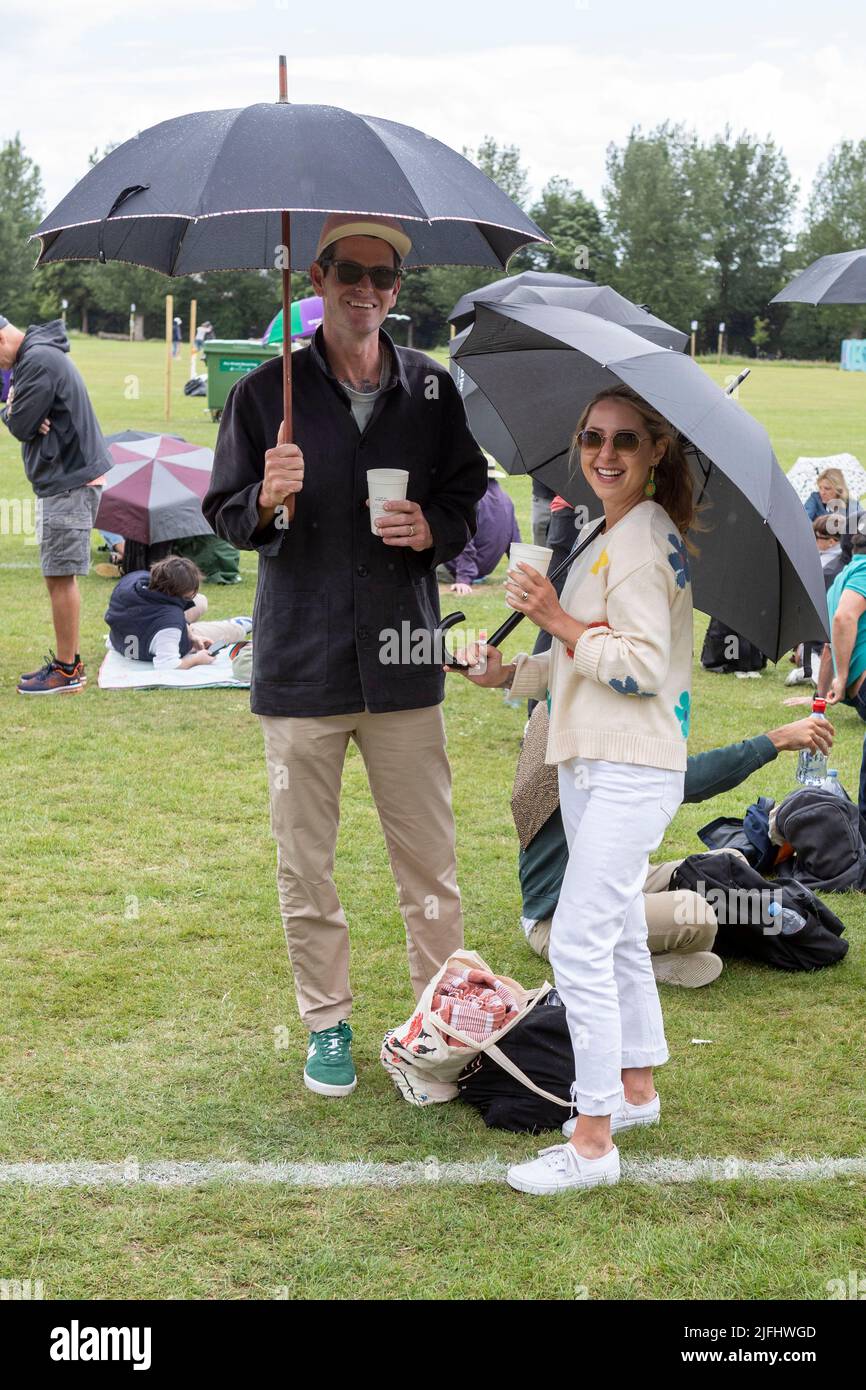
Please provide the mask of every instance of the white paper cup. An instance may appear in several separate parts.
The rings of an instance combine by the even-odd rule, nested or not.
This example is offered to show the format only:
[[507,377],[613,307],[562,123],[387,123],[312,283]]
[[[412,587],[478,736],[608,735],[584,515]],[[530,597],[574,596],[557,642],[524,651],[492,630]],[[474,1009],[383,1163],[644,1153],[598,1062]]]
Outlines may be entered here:
[[380,517],[389,515],[383,505],[386,500],[406,500],[409,473],[407,470],[385,468],[368,470],[367,475],[371,530],[376,537],[381,535],[374,522]]
[[553,549],[522,542],[511,542],[509,556],[509,569],[515,569],[518,563],[525,563],[539,572],[542,576],[546,576],[553,554]]

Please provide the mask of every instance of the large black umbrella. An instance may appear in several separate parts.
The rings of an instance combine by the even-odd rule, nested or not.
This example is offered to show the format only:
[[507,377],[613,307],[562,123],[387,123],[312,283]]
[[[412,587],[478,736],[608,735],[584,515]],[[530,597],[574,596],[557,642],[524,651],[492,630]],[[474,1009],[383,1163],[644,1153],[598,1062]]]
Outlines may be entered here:
[[448,317],[448,321],[457,333],[470,326],[474,318],[474,307],[477,302],[499,301],[507,299],[519,288],[594,288],[594,282],[559,273],[527,271],[492,282],[462,296],[456,303]]
[[[577,282],[567,285],[546,285],[528,282],[528,276],[517,276],[497,282],[502,291],[496,298],[496,302],[522,304],[538,303],[581,310],[626,327],[651,342],[676,351],[684,350],[689,340],[688,335],[673,327],[609,287]],[[463,399],[471,429],[478,442],[510,473],[524,472],[522,458],[501,418],[474,381],[465,373],[457,358],[471,328],[471,322],[451,342],[451,371]],[[460,305],[473,297],[465,295],[452,312],[452,320]],[[472,299],[470,319],[474,320],[475,303],[480,299]],[[569,280],[565,276],[548,278]]]
[[578,311],[548,306],[478,305],[473,327],[456,353],[456,360],[477,383],[506,426],[525,468],[576,505],[585,504],[588,515],[599,514],[600,504],[584,480],[578,461],[569,462],[573,433],[583,406],[602,388],[624,382],[663,414],[685,439],[705,530],[693,536],[700,553],[690,561],[695,605],[749,639],[774,660],[800,640],[827,639],[827,608],[821,567],[812,529],[801,503],[776,460],[767,432],[733,399],[724,393],[689,356],[662,348],[617,325]]
[[391,216],[405,223],[413,244],[406,265],[455,264],[505,268],[508,258],[523,245],[549,239],[497,185],[470,162],[445,145],[405,125],[328,106],[289,104],[287,97],[285,58],[280,59],[280,100],[244,108],[201,112],[166,120],[119,146],[96,165],[40,224],[35,234],[42,242],[38,266],[69,259],[117,260],[149,267],[172,276],[228,269],[282,269],[283,277],[284,418],[291,441],[290,268],[306,270],[314,258],[323,220],[331,212]]
[[813,305],[866,303],[866,248],[820,257],[800,273],[769,302],[773,303],[801,302]]

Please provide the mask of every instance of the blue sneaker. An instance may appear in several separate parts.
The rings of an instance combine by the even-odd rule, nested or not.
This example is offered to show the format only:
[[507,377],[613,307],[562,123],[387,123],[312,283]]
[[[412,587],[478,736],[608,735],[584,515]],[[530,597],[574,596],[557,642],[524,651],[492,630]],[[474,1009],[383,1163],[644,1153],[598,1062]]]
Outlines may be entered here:
[[338,1025],[316,1032],[311,1032],[306,1066],[304,1072],[304,1082],[307,1088],[318,1094],[335,1097],[342,1097],[351,1093],[358,1084],[351,1052],[352,1031],[346,1021],[341,1021]]

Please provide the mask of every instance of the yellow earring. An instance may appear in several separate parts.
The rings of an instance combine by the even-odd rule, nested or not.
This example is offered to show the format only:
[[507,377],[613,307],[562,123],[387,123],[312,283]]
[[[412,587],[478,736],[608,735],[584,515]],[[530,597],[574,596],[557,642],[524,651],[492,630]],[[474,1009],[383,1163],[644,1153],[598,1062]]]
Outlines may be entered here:
[[650,471],[648,479],[644,489],[645,496],[649,498],[653,497],[656,491],[656,486],[654,478],[655,470],[655,465],[652,465]]

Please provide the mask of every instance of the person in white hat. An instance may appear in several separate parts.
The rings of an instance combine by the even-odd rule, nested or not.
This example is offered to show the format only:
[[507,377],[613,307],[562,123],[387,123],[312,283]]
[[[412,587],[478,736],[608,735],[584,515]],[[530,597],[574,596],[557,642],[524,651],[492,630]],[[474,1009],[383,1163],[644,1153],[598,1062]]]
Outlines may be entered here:
[[[231,391],[222,416],[205,516],[217,532],[235,545],[260,553],[250,707],[261,718],[269,776],[271,823],[278,848],[278,890],[300,1015],[310,1034],[303,1083],[321,1096],[346,1097],[357,1084],[351,1049],[348,925],[333,879],[343,765],[350,738],[360,749],[387,845],[406,934],[412,986],[416,997],[464,939],[443,716],[444,678],[434,636],[440,618],[436,566],[460,554],[475,531],[475,506],[486,490],[486,463],[467,426],[462,400],[446,368],[422,352],[396,347],[381,326],[397,299],[411,238],[395,218],[338,213],[325,219],[310,272],[314,291],[323,301],[323,321],[309,344],[292,354],[294,443],[282,443],[282,360],[275,357],[244,377]],[[408,472],[406,499],[391,501],[372,532],[366,471],[381,467]],[[286,528],[284,501],[296,494],[296,514]]]

